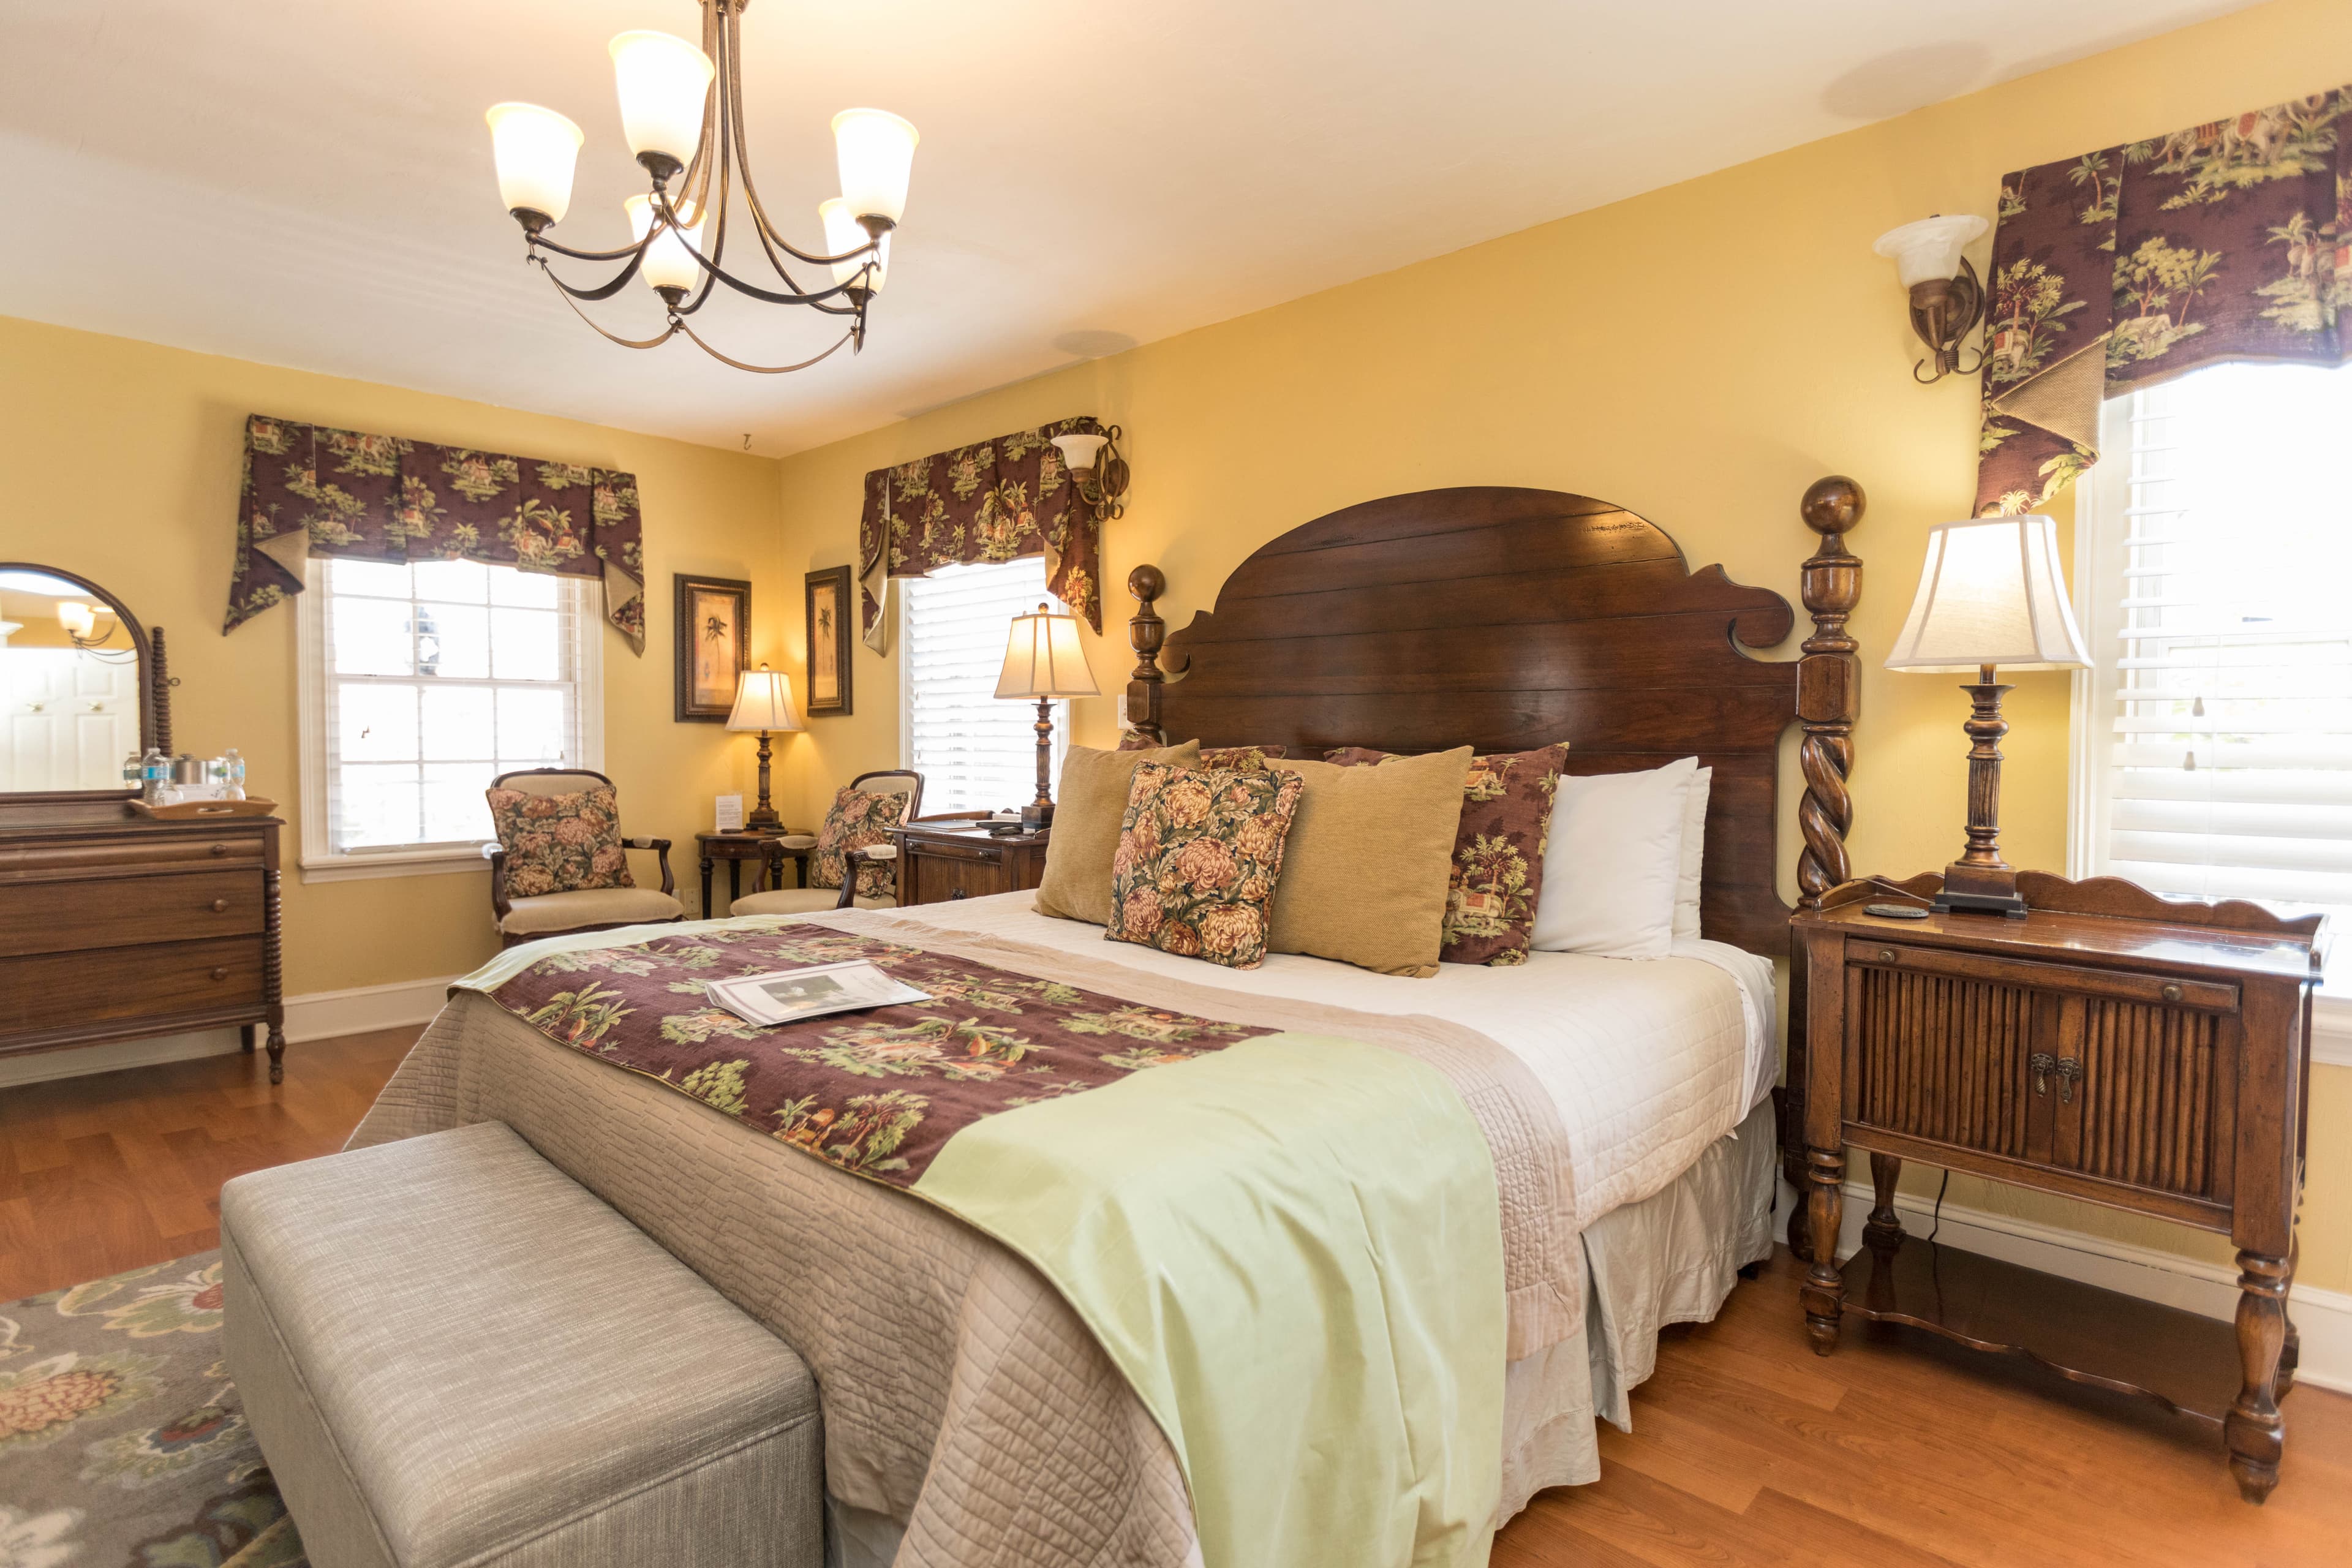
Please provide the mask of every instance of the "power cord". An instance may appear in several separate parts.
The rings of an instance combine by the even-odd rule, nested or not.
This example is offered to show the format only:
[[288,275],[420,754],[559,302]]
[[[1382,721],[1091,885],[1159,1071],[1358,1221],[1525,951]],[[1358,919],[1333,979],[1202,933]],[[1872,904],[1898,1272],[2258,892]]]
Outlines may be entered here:
[[1949,1181],[1950,1173],[1948,1168],[1943,1173],[1931,1219],[1931,1230],[1927,1241],[1932,1244],[1940,1229],[1940,1210]]

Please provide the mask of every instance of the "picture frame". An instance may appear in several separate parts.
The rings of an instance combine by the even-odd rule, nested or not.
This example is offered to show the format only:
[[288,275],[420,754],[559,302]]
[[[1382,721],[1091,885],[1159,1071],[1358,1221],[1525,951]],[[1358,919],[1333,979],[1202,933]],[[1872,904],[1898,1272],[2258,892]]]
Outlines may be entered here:
[[807,574],[805,582],[806,647],[805,712],[811,716],[849,716],[853,711],[853,620],[855,616],[852,567],[845,565]]
[[731,711],[741,670],[749,667],[750,582],[677,573],[674,576],[675,624],[676,721],[724,723]]

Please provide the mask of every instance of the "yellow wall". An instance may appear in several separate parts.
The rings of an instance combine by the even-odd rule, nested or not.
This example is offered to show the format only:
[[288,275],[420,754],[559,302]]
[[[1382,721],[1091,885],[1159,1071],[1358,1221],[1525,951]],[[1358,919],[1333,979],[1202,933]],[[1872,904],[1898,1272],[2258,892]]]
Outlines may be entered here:
[[[280,606],[223,637],[246,416],[251,412],[634,471],[640,480],[648,575],[647,650],[638,659],[615,632],[604,634],[605,756],[631,836],[669,837],[682,885],[692,881],[695,830],[709,826],[714,794],[752,788],[752,741],[711,724],[673,722],[671,574],[687,570],[753,581],[753,658],[777,659],[786,610],[798,616],[798,582],[780,571],[774,461],[468,402],[0,318],[0,556],[58,566],[94,580],[168,636],[176,745],[205,756],[234,744],[248,758],[250,790],[282,803],[287,993],[294,994],[462,973],[495,951],[485,871],[304,885],[294,868],[299,844],[295,606]],[[631,857],[639,880],[656,886],[650,856]]]
[[[1166,615],[1181,626],[1252,549],[1287,529],[1350,502],[1430,486],[1512,484],[1584,491],[1634,509],[1674,533],[1690,559],[1797,598],[1797,563],[1814,542],[1794,513],[1806,483],[1836,470],[1862,480],[1872,509],[1851,542],[1868,565],[1856,630],[1866,654],[1884,654],[1906,610],[1929,524],[1967,514],[1972,495],[1978,403],[1968,378],[1920,388],[1908,376],[1917,354],[1891,267],[1869,250],[1879,232],[1930,212],[1990,212],[2004,172],[2352,80],[2352,8],[2334,0],[2279,1],[1757,162],[978,397],[783,462],[784,566],[789,573],[851,562],[865,470],[1059,416],[1088,412],[1125,425],[1136,481],[1128,513],[1105,537],[1108,644],[1091,650],[1099,679],[1124,680],[1125,574],[1146,560],[1167,570]],[[1865,658],[1852,846],[1858,869],[1908,874],[1950,860],[1961,845],[1964,704],[1949,679],[1894,675]],[[2067,687],[2063,676],[2027,674],[2011,701],[2004,823],[2009,858],[2024,866],[2064,868]],[[808,823],[833,785],[898,758],[897,668],[861,647],[856,658],[856,716],[816,720],[789,756],[786,816]],[[2310,1285],[2352,1289],[2352,1068],[2320,1068],[2302,1279]],[[1955,1179],[1951,1199],[2227,1260],[2220,1240]],[[1111,701],[1078,703],[1076,738],[1109,743]],[[1795,776],[1784,768],[1784,879],[1793,868]],[[802,628],[796,616],[782,630],[798,665]]]

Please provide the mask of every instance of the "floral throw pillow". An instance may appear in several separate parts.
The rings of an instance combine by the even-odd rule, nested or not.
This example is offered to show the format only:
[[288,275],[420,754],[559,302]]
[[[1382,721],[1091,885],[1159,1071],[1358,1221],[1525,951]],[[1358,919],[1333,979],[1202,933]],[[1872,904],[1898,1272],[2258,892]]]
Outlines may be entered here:
[[[850,785],[839,789],[829,809],[812,856],[811,886],[837,889],[843,885],[848,852],[889,840],[892,829],[901,825],[908,800],[907,793],[874,794]],[[896,884],[893,868],[868,861],[858,864],[858,897],[892,897]]]
[[536,795],[508,787],[494,787],[485,792],[496,831],[506,855],[506,891],[509,899],[562,892],[635,886],[619,840],[616,794],[610,786],[561,795]]
[[1280,745],[1205,748],[1201,752],[1201,765],[1204,768],[1259,772],[1267,771],[1270,761],[1287,757],[1286,747]]
[[[1555,797],[1569,747],[1562,743],[1521,752],[1475,756],[1465,786],[1463,813],[1455,844],[1441,957],[1444,962],[1506,966],[1524,963],[1528,957]],[[1342,766],[1376,765],[1391,754],[1352,746],[1327,752],[1325,761]]]
[[1193,770],[1145,762],[1135,769],[1113,870],[1113,898],[1106,937],[1236,968],[1255,968],[1263,961],[1283,851],[1305,783],[1297,773],[1285,771]]

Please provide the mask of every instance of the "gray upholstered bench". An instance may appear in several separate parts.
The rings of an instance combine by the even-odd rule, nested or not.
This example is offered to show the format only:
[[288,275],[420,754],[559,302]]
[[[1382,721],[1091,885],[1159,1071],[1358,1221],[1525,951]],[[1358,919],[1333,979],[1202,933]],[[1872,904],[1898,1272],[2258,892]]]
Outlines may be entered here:
[[253,1429],[318,1568],[638,1568],[815,1567],[823,1561],[822,1452],[815,1385],[799,1356],[500,1123],[486,1123],[237,1177],[221,1194],[227,1360]]

